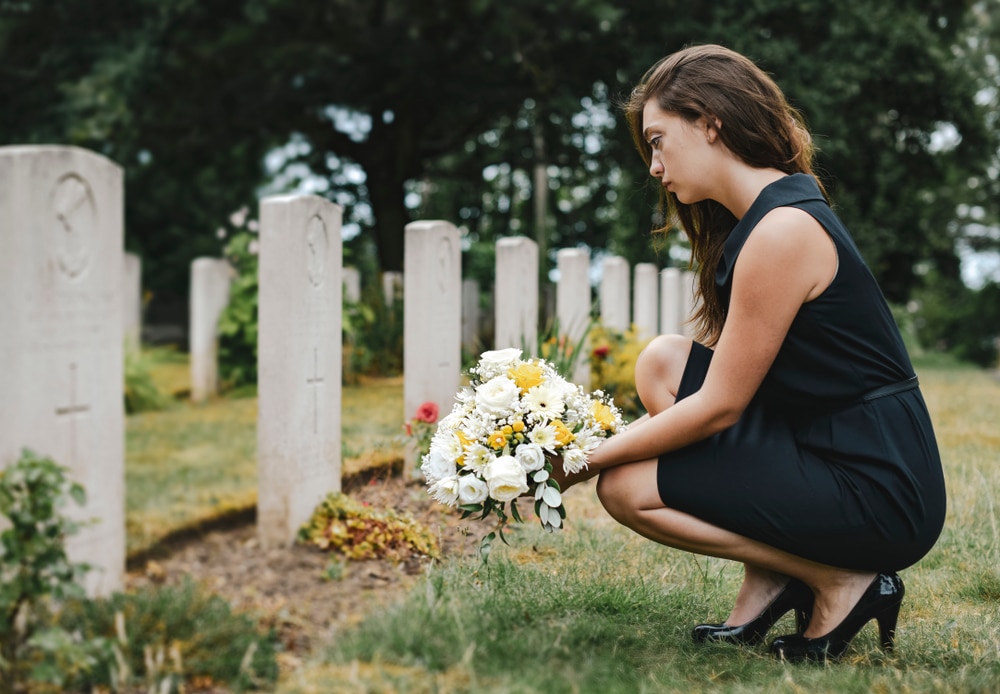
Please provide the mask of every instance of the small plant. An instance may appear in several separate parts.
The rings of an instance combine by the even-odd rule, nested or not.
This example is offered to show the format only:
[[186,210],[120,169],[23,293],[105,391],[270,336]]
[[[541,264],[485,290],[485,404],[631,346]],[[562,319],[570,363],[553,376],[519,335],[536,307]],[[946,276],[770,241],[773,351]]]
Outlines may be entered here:
[[48,623],[53,602],[82,597],[83,589],[79,580],[89,568],[86,564],[69,562],[65,548],[65,538],[78,531],[80,524],[65,517],[60,510],[72,499],[82,505],[85,500],[84,488],[68,479],[67,469],[29,450],[24,450],[19,460],[0,472],[0,515],[6,518],[6,527],[0,535],[0,691],[17,692],[28,681],[51,683],[59,688],[72,673],[92,667],[101,644],[84,640],[57,626]]
[[152,378],[149,361],[139,350],[125,349],[125,377],[124,400],[126,414],[132,414],[166,409],[170,403],[170,399],[159,390]]
[[342,493],[332,493],[316,508],[310,520],[299,532],[299,540],[323,549],[339,552],[350,560],[385,558],[403,560],[413,554],[435,557],[440,556],[435,538],[429,531],[408,515],[397,515],[393,510],[381,511],[361,505]]
[[435,426],[439,415],[439,409],[436,403],[428,401],[420,405],[412,418],[404,424],[404,430],[407,438],[413,442],[416,448],[418,459],[422,458],[429,451],[431,440],[437,427]]
[[344,302],[344,335],[343,370],[345,382],[352,383],[357,382],[360,376],[394,376],[402,373],[403,351],[403,305],[401,297],[397,295],[388,304],[376,285],[372,284],[364,289],[361,303]]
[[183,692],[193,685],[229,690],[270,689],[278,675],[276,655],[277,635],[272,631],[262,632],[249,615],[234,613],[226,601],[187,580],[179,586],[148,587],[134,593],[118,593],[105,600],[73,601],[61,613],[60,622],[65,631],[83,634],[108,644],[100,664],[74,680],[73,685],[78,691],[131,691],[140,684],[145,690],[160,692]]
[[643,415],[645,411],[638,397],[635,384],[635,365],[639,355],[650,340],[641,340],[634,325],[623,333],[596,324],[589,333],[591,377],[591,385],[602,390],[611,396],[626,418],[633,419]]
[[574,343],[568,334],[561,332],[558,317],[548,323],[544,329],[538,332],[535,349],[531,351],[526,344],[522,348],[525,353],[530,352],[550,363],[560,375],[566,378],[572,378],[577,363],[583,352],[588,335],[595,323],[594,319],[591,317],[578,339]]

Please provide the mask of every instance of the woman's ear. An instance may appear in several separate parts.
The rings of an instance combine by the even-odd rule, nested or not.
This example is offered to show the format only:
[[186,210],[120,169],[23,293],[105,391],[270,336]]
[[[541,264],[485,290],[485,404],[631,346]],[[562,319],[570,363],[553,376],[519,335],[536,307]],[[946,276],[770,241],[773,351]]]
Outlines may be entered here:
[[707,140],[709,144],[713,144],[718,137],[718,134],[722,127],[722,122],[717,116],[710,116],[704,119],[704,122]]

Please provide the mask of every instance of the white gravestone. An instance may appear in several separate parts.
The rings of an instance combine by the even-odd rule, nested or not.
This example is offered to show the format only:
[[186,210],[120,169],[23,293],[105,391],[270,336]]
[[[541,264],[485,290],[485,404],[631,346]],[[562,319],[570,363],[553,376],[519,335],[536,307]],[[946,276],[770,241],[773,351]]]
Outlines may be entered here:
[[700,305],[696,297],[695,288],[695,284],[697,280],[697,274],[691,271],[686,271],[682,273],[681,286],[681,310],[683,317],[682,333],[687,337],[694,338],[696,331],[696,326],[693,320],[694,315]]
[[634,275],[633,300],[633,322],[636,326],[637,336],[640,341],[648,340],[658,335],[659,313],[659,304],[658,271],[656,265],[649,263],[640,263],[635,266]]
[[[461,249],[458,229],[453,224],[443,221],[417,221],[405,226],[404,275],[404,418],[410,419],[423,402],[436,402],[442,417],[450,411],[460,385],[461,363]],[[414,474],[417,463],[415,449],[407,451],[408,474]]]
[[[566,337],[569,346],[575,349],[577,344],[587,331],[590,325],[591,312],[590,257],[585,249],[560,249],[557,253],[557,265],[559,276],[556,294],[556,312],[560,335]],[[583,344],[570,380],[589,389],[590,377],[590,369],[587,345]]]
[[538,275],[539,252],[537,243],[533,240],[520,236],[500,238],[496,243],[494,306],[495,336],[494,341],[496,349],[515,347],[524,350],[526,354],[533,354],[536,349],[539,300]]
[[382,276],[382,285],[386,306],[392,307],[396,301],[403,297],[404,287],[404,280],[403,273],[391,271],[385,271]]
[[0,468],[12,464],[26,447],[69,468],[72,479],[84,485],[88,500],[82,509],[72,502],[65,510],[72,518],[95,521],[67,540],[70,560],[95,566],[84,580],[89,595],[105,595],[122,588],[125,566],[125,517],[123,376],[123,171],[104,157],[80,148],[53,146],[0,147],[0,366]]
[[258,485],[257,518],[258,535],[263,547],[288,545],[325,495],[341,488],[341,434],[342,208],[326,199],[311,195],[265,197],[260,206],[258,374]]
[[664,268],[660,273],[660,333],[665,334],[682,334],[683,327],[682,323],[684,316],[681,307],[682,303],[681,288],[682,277],[679,268]]
[[191,399],[198,403],[217,394],[219,385],[218,368],[218,321],[229,300],[231,283],[235,273],[227,260],[205,257],[195,259],[191,266],[189,326],[189,344],[191,387]]
[[123,296],[124,305],[123,322],[124,336],[126,348],[134,352],[138,352],[141,345],[142,311],[141,260],[138,255],[131,253],[124,253]]
[[629,268],[627,261],[623,258],[618,256],[606,256],[602,262],[602,277],[600,287],[600,310],[601,322],[605,327],[620,333],[624,333],[629,329],[630,323]]
[[361,299],[361,283],[360,272],[357,268],[351,267],[343,267],[343,283],[344,301],[351,303],[359,303]]
[[463,279],[462,284],[462,345],[465,350],[470,353],[474,352],[479,346],[479,327],[480,323],[479,294],[479,285],[475,279]]

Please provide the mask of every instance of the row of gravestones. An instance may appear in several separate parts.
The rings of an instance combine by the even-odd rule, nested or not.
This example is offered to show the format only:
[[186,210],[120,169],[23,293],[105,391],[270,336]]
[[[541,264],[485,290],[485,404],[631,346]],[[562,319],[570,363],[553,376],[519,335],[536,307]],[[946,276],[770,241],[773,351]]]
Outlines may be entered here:
[[[120,168],[100,155],[71,146],[0,147],[0,326],[0,468],[16,459],[25,446],[65,464],[89,494],[84,508],[70,511],[79,519],[96,519],[69,541],[70,559],[94,565],[85,586],[91,595],[107,594],[121,587],[125,563],[123,358],[128,322],[125,296],[138,296],[129,261],[123,262],[123,176]],[[316,196],[275,196],[260,203],[258,383],[258,533],[265,547],[288,543],[327,492],[339,490],[341,462],[341,325],[344,284],[340,207]],[[401,279],[404,302],[404,407],[408,413],[429,400],[448,410],[460,383],[462,291],[459,231],[448,222],[416,222],[406,226],[404,260],[407,271]],[[497,347],[533,344],[538,310],[537,247],[529,239],[511,238],[498,242],[495,302]],[[559,322],[571,336],[585,328],[590,314],[589,256],[584,250],[559,250],[556,311]],[[649,291],[640,292],[640,278],[650,273],[636,268],[636,310],[649,312]],[[602,298],[621,309],[620,287],[602,290]],[[604,281],[610,287],[616,272],[611,264]]]

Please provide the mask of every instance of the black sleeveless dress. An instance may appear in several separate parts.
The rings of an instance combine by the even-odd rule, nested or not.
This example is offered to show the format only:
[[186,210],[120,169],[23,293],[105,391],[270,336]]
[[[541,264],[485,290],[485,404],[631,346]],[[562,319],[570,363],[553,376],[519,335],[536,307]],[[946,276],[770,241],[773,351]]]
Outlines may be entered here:
[[[724,306],[728,307],[734,265],[749,234],[767,212],[782,205],[801,209],[817,219],[834,241],[840,261],[834,281],[818,298],[801,306],[772,366],[746,411],[735,425],[700,442],[659,457],[658,490],[665,505],[766,544],[824,564],[858,570],[895,571],[914,564],[930,550],[943,528],[946,505],[944,479],[932,425],[903,342],[884,298],[846,228],[828,206],[813,176],[795,173],[767,186],[729,235],[715,278]],[[677,400],[700,389],[714,352],[695,342],[680,384]]]

